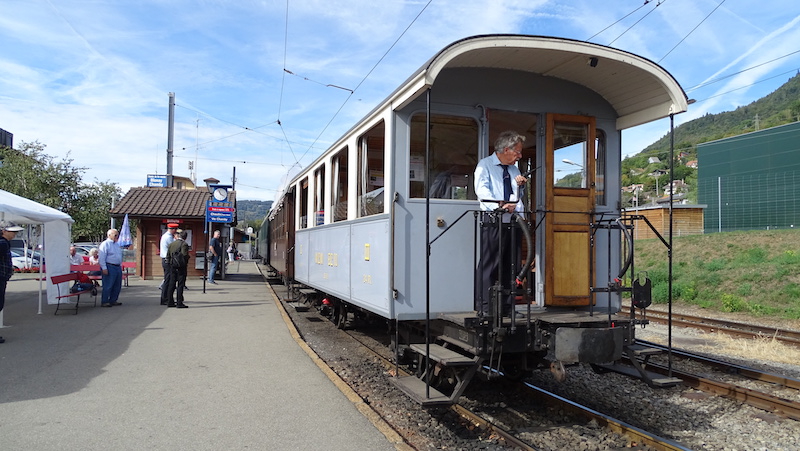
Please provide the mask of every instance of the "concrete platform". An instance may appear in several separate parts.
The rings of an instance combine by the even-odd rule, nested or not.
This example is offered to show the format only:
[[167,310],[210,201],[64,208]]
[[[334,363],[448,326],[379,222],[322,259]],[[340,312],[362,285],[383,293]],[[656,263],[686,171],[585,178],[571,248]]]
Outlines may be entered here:
[[362,414],[359,402],[345,395],[293,338],[282,317],[282,313],[253,262],[237,262],[229,265],[227,277],[202,292],[202,280],[190,280],[185,302],[190,309],[167,308],[159,304],[159,280],[143,281],[135,277],[122,290],[119,307],[82,307],[78,315],[66,313],[53,316],[55,306],[45,304],[43,314],[38,314],[38,281],[13,278],[8,285],[3,327],[0,332],[7,342],[0,345],[0,449],[5,450],[267,450],[386,450],[406,448]]

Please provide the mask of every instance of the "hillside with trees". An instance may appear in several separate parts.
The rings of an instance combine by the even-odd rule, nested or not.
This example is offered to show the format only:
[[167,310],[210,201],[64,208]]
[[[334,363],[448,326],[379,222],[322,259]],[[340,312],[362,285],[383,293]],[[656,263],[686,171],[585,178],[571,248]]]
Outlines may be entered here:
[[240,228],[252,227],[256,230],[259,229],[273,202],[269,201],[243,200],[237,200],[236,205],[237,220],[238,219]]
[[[774,92],[760,99],[733,111],[706,115],[683,124],[675,128],[675,154],[674,179],[684,181],[688,186],[685,192],[681,193],[691,202],[696,202],[697,170],[686,165],[686,163],[697,159],[697,145],[703,143],[786,124],[800,120],[800,73],[791,78]],[[655,200],[658,196],[664,194],[663,189],[668,183],[666,174],[669,167],[669,154],[670,138],[668,133],[635,155],[625,158],[622,162],[622,187],[641,184],[643,189],[638,193],[640,205],[645,203],[645,199]],[[626,206],[632,206],[633,193],[625,193],[623,200]],[[656,182],[659,187],[656,194]],[[658,174],[665,175],[659,178]]]

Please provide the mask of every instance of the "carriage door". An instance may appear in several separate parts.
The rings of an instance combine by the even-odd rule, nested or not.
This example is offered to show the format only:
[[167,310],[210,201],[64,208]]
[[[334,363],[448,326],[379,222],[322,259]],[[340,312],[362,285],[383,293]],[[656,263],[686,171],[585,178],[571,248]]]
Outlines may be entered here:
[[588,306],[591,298],[590,291],[592,277],[591,250],[590,244],[592,212],[594,208],[594,167],[595,119],[590,117],[554,114],[547,114],[545,165],[546,169],[545,192],[545,272],[544,276],[545,305],[556,306]]

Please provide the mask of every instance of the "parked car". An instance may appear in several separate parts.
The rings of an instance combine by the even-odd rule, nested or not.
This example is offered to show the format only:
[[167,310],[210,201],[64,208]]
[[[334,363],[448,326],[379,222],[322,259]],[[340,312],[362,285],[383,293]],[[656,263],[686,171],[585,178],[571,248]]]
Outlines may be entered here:
[[25,255],[14,250],[11,250],[12,264],[16,269],[20,270],[33,267],[40,267],[40,262],[39,258],[28,256],[27,258]]
[[46,261],[43,257],[40,252],[29,249],[22,248],[16,247],[11,247],[12,252],[16,252],[19,256],[23,257],[27,256],[30,259],[34,259],[38,262],[39,261]]

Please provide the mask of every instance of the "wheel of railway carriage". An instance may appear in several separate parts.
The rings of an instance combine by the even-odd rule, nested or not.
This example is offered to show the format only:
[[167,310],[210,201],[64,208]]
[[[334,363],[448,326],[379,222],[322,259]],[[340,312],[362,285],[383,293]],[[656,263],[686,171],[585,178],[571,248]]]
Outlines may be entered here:
[[517,382],[523,379],[526,373],[523,365],[516,363],[504,363],[501,368],[501,370],[505,378]]
[[456,369],[452,367],[444,367],[440,366],[437,369],[436,374],[432,383],[437,389],[443,392],[449,392],[453,390],[458,382]]
[[338,329],[344,329],[347,323],[347,318],[348,314],[346,305],[340,301],[336,306],[336,310],[334,316],[334,322]]
[[561,361],[553,361],[550,365],[550,370],[554,377],[557,382],[562,383],[565,381],[567,376],[565,367]]
[[609,372],[609,370],[599,365],[595,364],[591,364],[591,367],[594,372],[598,374],[605,374]]

